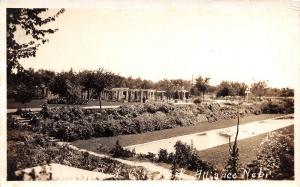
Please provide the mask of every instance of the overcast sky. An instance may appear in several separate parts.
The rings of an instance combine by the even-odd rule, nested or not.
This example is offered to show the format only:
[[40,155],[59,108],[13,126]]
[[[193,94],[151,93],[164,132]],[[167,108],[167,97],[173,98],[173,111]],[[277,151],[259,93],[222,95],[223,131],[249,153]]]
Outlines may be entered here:
[[240,81],[250,84],[254,81],[265,80],[271,87],[295,87],[295,76],[300,58],[299,53],[300,48],[299,17],[298,12],[291,8],[289,1],[205,1],[205,3],[199,3],[189,7],[179,7],[165,6],[157,8],[150,8],[98,9],[89,10],[83,9],[67,9],[52,26],[59,28],[59,31],[49,37],[50,42],[40,47],[37,53],[37,57],[22,60],[21,64],[26,67],[49,69],[57,71],[68,70],[72,67],[75,70],[104,68],[124,76],[139,77],[156,81],[165,78],[175,78],[190,79],[199,75],[210,77],[212,84],[219,84],[221,80]]

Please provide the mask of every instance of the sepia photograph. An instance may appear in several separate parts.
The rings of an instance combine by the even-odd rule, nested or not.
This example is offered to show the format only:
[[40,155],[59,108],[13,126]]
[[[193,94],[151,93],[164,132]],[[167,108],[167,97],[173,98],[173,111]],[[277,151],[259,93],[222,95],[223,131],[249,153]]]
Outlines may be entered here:
[[126,2],[107,1],[94,6],[39,6],[29,7],[19,3],[4,8],[5,22],[5,63],[6,78],[1,83],[6,85],[5,130],[6,152],[4,181],[104,181],[108,180],[159,181],[185,180],[194,181],[296,181],[295,162],[295,101],[300,55],[300,2],[291,0],[205,0],[201,1],[156,1]]

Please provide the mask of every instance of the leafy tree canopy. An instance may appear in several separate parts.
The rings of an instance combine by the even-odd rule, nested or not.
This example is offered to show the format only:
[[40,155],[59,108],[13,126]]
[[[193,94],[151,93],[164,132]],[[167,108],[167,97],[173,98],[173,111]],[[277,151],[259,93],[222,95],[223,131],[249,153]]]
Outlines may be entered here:
[[[23,69],[19,62],[20,58],[27,58],[36,56],[36,52],[39,46],[49,41],[46,37],[48,34],[52,34],[59,29],[45,29],[44,26],[51,22],[56,20],[58,16],[64,12],[64,9],[60,9],[55,15],[44,18],[40,15],[48,10],[43,8],[34,9],[16,8],[8,8],[6,16],[7,26],[7,68],[8,78],[11,74],[13,69],[19,70]],[[16,31],[20,31],[23,30],[28,37],[29,35],[31,39],[27,43],[23,43],[17,40],[15,35]]]

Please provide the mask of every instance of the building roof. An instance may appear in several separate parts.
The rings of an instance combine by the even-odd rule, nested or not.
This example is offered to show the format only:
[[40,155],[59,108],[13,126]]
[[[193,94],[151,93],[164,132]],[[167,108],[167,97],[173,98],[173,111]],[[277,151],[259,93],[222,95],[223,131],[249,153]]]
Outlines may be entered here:
[[114,91],[127,90],[129,90],[129,88],[113,88],[110,90]]

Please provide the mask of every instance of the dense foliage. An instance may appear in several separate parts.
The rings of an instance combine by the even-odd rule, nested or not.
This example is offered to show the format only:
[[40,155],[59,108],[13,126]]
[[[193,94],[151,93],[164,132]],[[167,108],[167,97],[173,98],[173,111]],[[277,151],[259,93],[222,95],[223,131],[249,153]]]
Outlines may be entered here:
[[73,98],[72,100],[68,100],[64,98],[57,98],[47,99],[47,103],[50,104],[69,104],[82,105],[87,104],[88,100],[77,97]]
[[[47,9],[43,9],[39,8],[38,9],[12,8],[8,8],[6,16],[7,46],[7,66],[8,78],[11,73],[13,69],[17,68],[19,70],[23,68],[19,63],[19,59],[24,58],[28,58],[32,56],[36,56],[36,52],[39,46],[49,41],[46,37],[47,35],[52,34],[58,30],[56,29],[46,29],[44,26],[51,22],[56,20],[60,14],[61,14],[66,10],[61,9],[51,16],[44,18],[40,14],[47,12]],[[17,30],[23,32],[21,33],[25,35],[30,36],[30,40],[26,43],[22,43],[15,38],[17,38],[15,33]]]
[[[39,134],[33,134],[29,132],[25,132],[11,131],[8,137],[8,150],[9,148],[7,166],[8,180],[16,180],[21,179],[14,175],[14,171],[31,167],[52,163],[56,163],[78,168],[93,171],[100,171],[104,173],[114,174],[118,173],[115,179],[121,179],[126,180],[131,179],[140,180],[147,179],[147,175],[143,175],[138,175],[144,172],[147,174],[147,172],[144,168],[138,167],[134,167],[126,165],[114,160],[107,158],[100,158],[96,156],[92,155],[87,152],[83,152],[77,151],[72,149],[67,146],[61,146],[57,145],[53,142],[47,137],[43,135]],[[134,170],[135,172],[130,175],[129,173]]]
[[[113,109],[107,109],[100,113],[96,111],[84,110],[78,107],[65,106],[65,107],[48,108],[47,106],[43,106],[40,114],[33,114],[32,112],[24,111],[18,111],[17,113],[30,120],[30,124],[17,125],[17,126],[44,133],[59,139],[67,141],[72,141],[80,139],[88,139],[92,137],[100,137],[113,136],[127,134],[134,134],[154,131],[173,128],[183,126],[193,126],[206,121],[211,122],[226,119],[233,119],[237,117],[237,112],[235,107],[230,105],[222,106],[216,103],[196,105],[176,106],[172,104],[164,103],[147,103],[143,104],[126,105]],[[260,109],[260,106],[266,106],[262,104],[258,106],[246,106],[240,110],[240,115],[242,116],[250,114],[272,113],[264,108]],[[285,112],[287,104],[284,105],[284,111],[279,110],[279,112]],[[14,123],[9,122],[9,126],[13,126]]]
[[179,167],[187,169],[193,171],[197,171],[208,172],[211,174],[213,174],[218,171],[215,168],[212,164],[205,161],[201,160],[197,153],[197,150],[191,145],[189,145],[178,140],[174,146],[175,150],[174,154],[173,152],[169,153],[164,149],[160,149],[159,154],[158,152],[158,157],[157,161],[171,164],[176,165]]
[[283,113],[281,114],[289,113],[293,113],[294,111],[294,100],[292,99],[285,99],[277,100],[279,99],[272,100],[268,99],[270,100],[263,101],[260,106],[262,113],[272,113],[270,114],[277,113]]
[[120,145],[118,140],[115,145],[109,152],[111,154],[112,154],[113,157],[131,157],[135,156],[135,152],[133,151],[132,151],[125,149],[121,146]]
[[[261,171],[268,174],[267,179],[279,180],[286,179],[294,179],[294,134],[293,127],[288,127],[290,128],[285,128],[279,131],[276,131],[269,133],[265,140],[261,143],[259,152],[256,159],[251,162],[247,167],[250,171],[250,173],[259,173],[261,169]],[[259,176],[255,174],[255,178],[259,178]]]

